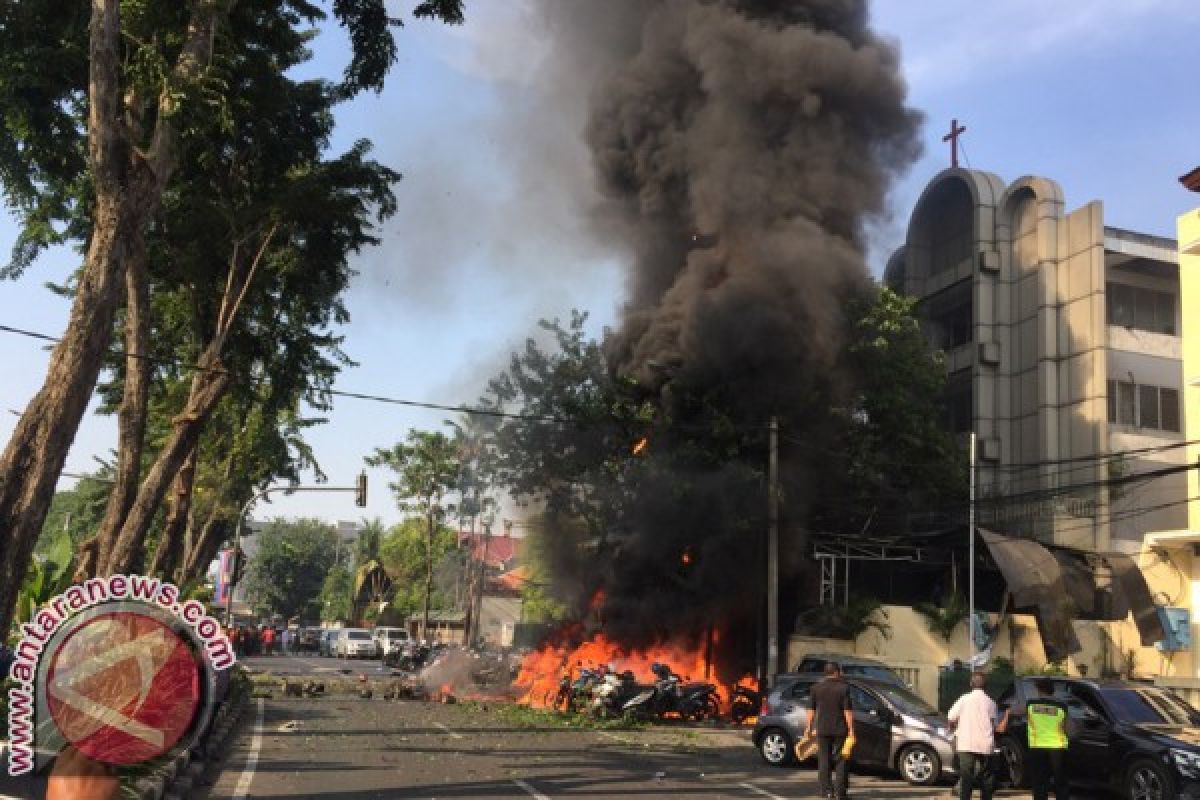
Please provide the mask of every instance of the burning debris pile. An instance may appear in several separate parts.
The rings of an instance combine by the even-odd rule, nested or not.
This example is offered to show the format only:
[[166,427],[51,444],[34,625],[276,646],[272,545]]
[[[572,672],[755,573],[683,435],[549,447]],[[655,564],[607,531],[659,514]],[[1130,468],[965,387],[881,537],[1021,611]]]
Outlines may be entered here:
[[[870,286],[864,257],[867,223],[884,213],[888,185],[917,157],[919,114],[907,106],[896,50],[868,27],[867,0],[542,0],[561,62],[547,72],[592,99],[586,134],[602,198],[592,217],[599,231],[632,249],[626,306],[604,354],[618,378],[633,383],[658,409],[650,436],[634,440],[639,466],[623,480],[620,516],[583,567],[578,562],[578,539],[547,537],[559,583],[573,582],[576,597],[605,591],[603,636],[578,645],[547,648],[519,679],[531,702],[544,702],[566,664],[663,658],[687,675],[722,674],[727,703],[731,679],[751,667],[762,599],[763,469],[767,421],[777,417],[789,436],[781,450],[781,479],[788,502],[783,521],[784,578],[798,576],[806,503],[828,446],[828,409],[843,404],[850,378],[839,364],[846,302]],[[703,653],[713,625],[726,633],[715,653]]]

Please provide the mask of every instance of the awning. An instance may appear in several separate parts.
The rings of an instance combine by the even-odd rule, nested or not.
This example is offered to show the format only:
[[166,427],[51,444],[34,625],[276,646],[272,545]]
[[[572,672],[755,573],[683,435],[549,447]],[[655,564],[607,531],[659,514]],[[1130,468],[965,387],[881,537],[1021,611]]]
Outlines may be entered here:
[[[1144,647],[1166,638],[1150,593],[1140,569],[1128,555],[1117,553],[1087,554],[1046,545],[1029,539],[1016,539],[979,528],[979,533],[1006,582],[1015,608],[1027,610],[1034,614],[1048,659],[1054,662],[1081,649],[1070,623],[1076,619],[1122,621],[1132,612]],[[1111,572],[1111,583],[1101,588],[1096,583],[1097,566],[1107,567]]]

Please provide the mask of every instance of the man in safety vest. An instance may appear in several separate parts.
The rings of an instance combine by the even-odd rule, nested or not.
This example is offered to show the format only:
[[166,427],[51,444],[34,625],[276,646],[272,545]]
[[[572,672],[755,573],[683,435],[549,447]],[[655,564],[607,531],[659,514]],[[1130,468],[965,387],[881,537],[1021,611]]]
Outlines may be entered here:
[[1056,800],[1069,800],[1069,788],[1065,768],[1065,758],[1068,742],[1066,730],[1067,718],[1067,706],[1053,697],[1054,687],[1052,680],[1042,678],[1034,682],[1039,695],[1029,700],[1026,705],[1026,716],[1028,735],[1028,761],[1034,800],[1048,800],[1048,790],[1052,781]]

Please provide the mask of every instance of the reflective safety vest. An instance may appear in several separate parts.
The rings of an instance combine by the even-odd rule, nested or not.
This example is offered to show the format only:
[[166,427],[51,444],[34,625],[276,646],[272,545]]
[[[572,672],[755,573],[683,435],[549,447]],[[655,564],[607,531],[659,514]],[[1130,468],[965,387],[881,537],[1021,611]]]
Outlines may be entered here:
[[1066,712],[1061,706],[1049,703],[1040,703],[1035,700],[1027,704],[1028,747],[1039,749],[1066,749],[1068,742],[1064,731]]

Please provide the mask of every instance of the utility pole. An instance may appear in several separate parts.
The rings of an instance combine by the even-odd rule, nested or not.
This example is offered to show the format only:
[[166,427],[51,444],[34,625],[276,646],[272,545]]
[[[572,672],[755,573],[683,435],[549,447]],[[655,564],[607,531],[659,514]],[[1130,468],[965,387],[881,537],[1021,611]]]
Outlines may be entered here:
[[968,572],[969,592],[968,604],[969,610],[968,623],[969,654],[972,662],[976,655],[976,646],[974,634],[975,594],[975,542],[976,538],[975,511],[977,440],[976,433],[971,431],[969,441],[969,516],[968,529],[969,545],[968,552],[969,568]]
[[[367,484],[365,472],[356,479],[355,487],[311,487],[277,486],[268,487],[253,495],[244,505],[240,511],[236,522],[233,553],[233,567],[228,590],[226,609],[226,628],[233,628],[233,600],[238,581],[238,573],[244,565],[240,564],[241,549],[240,547],[243,523],[246,514],[257,501],[272,493],[281,492],[288,494],[299,492],[354,492],[360,508],[365,503]],[[335,541],[335,564],[340,554],[340,544],[341,536],[339,532]]]
[[767,513],[768,527],[767,556],[767,684],[774,687],[776,673],[779,668],[779,571],[778,567],[779,545],[779,487],[778,450],[778,418],[772,415],[769,426],[768,501]]

